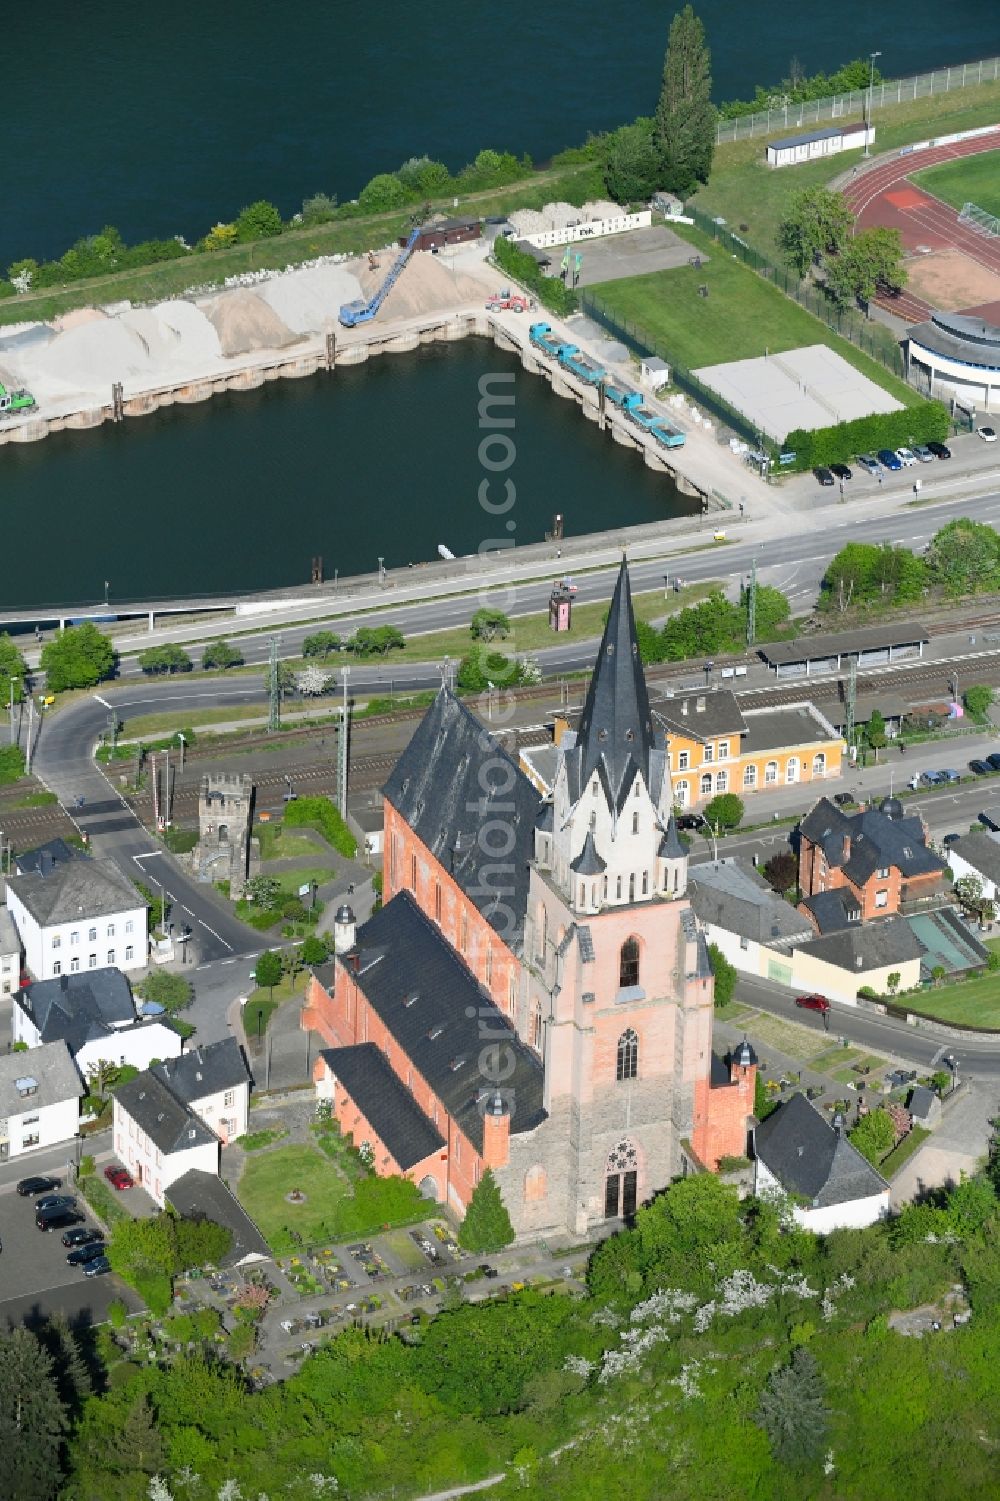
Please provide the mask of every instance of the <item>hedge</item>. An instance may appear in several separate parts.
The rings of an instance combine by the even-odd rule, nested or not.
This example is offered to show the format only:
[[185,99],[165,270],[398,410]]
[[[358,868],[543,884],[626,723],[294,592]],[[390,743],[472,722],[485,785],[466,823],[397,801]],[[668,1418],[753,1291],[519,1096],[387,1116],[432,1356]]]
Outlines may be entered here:
[[512,278],[531,289],[542,303],[556,314],[567,315],[577,310],[578,303],[576,293],[566,287],[560,279],[543,275],[535,260],[529,255],[519,250],[513,242],[499,234],[494,242],[493,254],[498,266]]
[[284,816],[285,828],[300,827],[309,827],[322,834],[337,852],[349,859],[353,859],[357,853],[357,843],[338,810],[329,798],[322,796],[300,797],[288,804]]
[[839,462],[849,462],[859,453],[875,452],[881,448],[895,449],[915,442],[944,441],[949,435],[950,421],[946,408],[934,400],[924,400],[915,405],[888,413],[874,414],[814,431],[796,430],[789,433],[785,441],[785,449],[796,452],[796,460],[791,469],[804,470]]

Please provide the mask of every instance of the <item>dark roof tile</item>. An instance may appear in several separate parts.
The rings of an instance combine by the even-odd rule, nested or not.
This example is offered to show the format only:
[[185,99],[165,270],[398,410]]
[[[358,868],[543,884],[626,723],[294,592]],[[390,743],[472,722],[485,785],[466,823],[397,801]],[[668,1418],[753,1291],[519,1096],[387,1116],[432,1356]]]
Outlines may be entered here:
[[395,1073],[381,1051],[372,1042],[359,1045],[323,1050],[322,1054],[333,1073],[404,1172],[446,1145],[445,1139]]

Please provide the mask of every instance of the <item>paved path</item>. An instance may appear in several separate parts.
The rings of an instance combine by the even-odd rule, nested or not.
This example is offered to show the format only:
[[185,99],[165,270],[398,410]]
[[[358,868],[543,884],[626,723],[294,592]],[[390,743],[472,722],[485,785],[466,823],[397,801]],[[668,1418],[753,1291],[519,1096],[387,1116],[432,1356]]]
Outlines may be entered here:
[[904,1166],[892,1183],[892,1208],[898,1208],[932,1189],[953,1186],[965,1175],[973,1174],[986,1153],[990,1132],[989,1119],[998,1112],[998,1096],[995,1086],[975,1083],[951,1103],[945,1100],[941,1120],[925,1143]]

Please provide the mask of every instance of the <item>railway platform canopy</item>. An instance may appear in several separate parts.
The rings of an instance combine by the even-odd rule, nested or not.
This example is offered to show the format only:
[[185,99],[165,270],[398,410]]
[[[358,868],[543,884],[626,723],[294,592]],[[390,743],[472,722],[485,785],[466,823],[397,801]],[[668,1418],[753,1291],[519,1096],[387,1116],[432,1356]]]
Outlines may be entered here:
[[805,677],[839,671],[854,661],[859,668],[894,665],[897,661],[921,659],[930,637],[925,627],[919,623],[903,622],[897,624],[872,626],[838,633],[810,635],[796,640],[758,646],[759,655],[779,680]]

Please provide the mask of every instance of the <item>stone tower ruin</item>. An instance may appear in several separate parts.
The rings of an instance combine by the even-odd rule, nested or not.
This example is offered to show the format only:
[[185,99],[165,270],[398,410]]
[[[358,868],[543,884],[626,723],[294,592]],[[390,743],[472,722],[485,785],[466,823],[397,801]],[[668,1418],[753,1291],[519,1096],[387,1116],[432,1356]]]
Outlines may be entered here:
[[199,842],[192,853],[194,870],[200,880],[215,882],[228,881],[231,900],[238,900],[243,894],[247,879],[260,868],[259,847],[251,835],[254,789],[250,775],[234,773],[205,773],[202,778],[199,794]]

